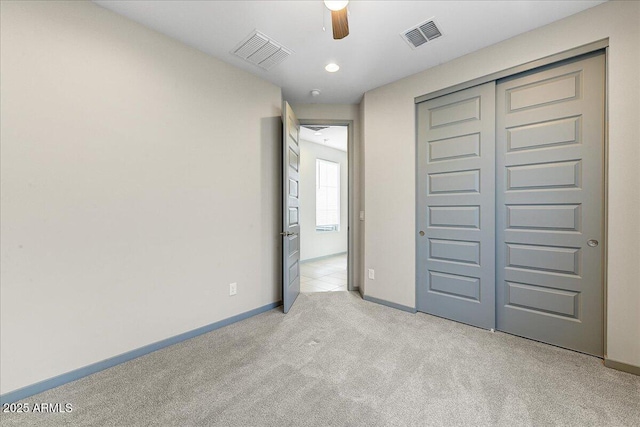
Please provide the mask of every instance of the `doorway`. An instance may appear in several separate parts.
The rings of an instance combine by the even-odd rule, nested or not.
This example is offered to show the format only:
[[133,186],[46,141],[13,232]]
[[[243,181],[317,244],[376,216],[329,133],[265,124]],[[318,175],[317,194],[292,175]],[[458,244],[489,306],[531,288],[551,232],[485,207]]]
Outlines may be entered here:
[[349,291],[349,126],[344,124],[317,123],[313,124],[302,121],[299,134],[300,162],[300,291],[304,293]]

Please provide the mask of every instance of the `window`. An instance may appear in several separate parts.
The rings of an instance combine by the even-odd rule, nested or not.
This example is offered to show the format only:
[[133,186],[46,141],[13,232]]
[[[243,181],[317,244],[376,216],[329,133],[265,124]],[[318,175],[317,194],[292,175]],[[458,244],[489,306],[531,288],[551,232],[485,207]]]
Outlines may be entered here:
[[316,161],[316,231],[324,232],[339,231],[340,227],[340,165],[339,163],[318,159]]

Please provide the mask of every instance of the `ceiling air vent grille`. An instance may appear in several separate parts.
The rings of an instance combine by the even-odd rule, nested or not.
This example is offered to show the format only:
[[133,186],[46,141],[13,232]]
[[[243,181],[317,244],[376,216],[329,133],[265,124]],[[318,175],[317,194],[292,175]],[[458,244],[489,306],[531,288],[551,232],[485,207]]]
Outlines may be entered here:
[[428,42],[438,38],[442,36],[442,33],[433,18],[405,31],[400,34],[403,39],[414,49],[423,45]]
[[421,32],[426,36],[428,40],[432,40],[441,36],[442,35],[435,23],[436,22],[430,21],[427,22],[419,27]]
[[258,31],[254,31],[250,35],[237,45],[235,49],[230,52],[246,61],[262,68],[268,70],[277,65],[283,61],[292,54],[292,51],[284,47]]
[[415,28],[405,33],[405,36],[409,42],[410,42],[413,47],[417,47],[427,42],[428,41],[427,39],[422,33],[419,29]]

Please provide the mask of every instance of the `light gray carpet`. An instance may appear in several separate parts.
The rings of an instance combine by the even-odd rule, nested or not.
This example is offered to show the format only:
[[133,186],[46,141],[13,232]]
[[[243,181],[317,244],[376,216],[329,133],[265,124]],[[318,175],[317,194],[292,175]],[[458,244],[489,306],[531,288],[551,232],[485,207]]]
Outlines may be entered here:
[[301,294],[289,315],[276,309],[32,397],[25,402],[71,402],[75,408],[71,414],[2,414],[2,426],[26,425],[165,426],[282,426],[293,425],[308,426],[505,425],[640,426],[640,377],[605,368],[599,359],[509,335],[491,332],[423,314],[411,314],[363,301],[356,293],[336,292],[330,293]]

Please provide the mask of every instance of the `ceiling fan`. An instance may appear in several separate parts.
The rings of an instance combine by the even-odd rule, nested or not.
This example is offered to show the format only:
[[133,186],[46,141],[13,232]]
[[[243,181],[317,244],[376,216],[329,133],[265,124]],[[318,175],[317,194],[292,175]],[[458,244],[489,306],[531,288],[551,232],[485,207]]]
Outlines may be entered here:
[[349,35],[348,16],[347,6],[349,2],[348,0],[334,1],[324,0],[324,4],[331,12],[332,22],[333,38],[336,40],[342,39]]

